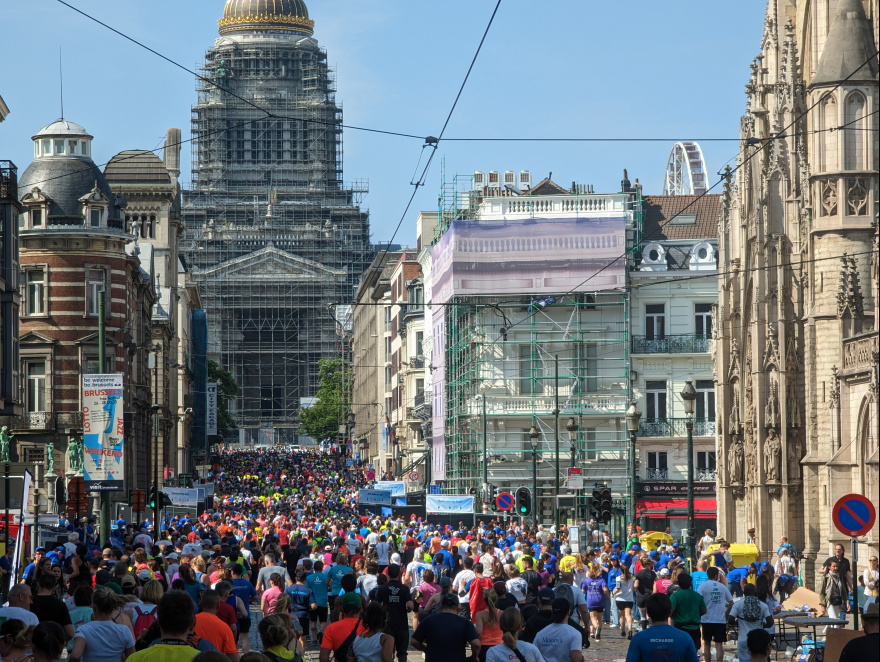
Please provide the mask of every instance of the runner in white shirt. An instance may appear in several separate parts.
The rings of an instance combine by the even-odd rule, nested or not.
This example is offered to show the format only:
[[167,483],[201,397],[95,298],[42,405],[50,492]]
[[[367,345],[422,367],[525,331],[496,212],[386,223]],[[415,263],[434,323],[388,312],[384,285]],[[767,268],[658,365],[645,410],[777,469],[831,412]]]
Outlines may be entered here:
[[375,550],[378,558],[377,562],[381,569],[390,564],[390,556],[391,550],[390,546],[386,541],[383,535],[375,546]]

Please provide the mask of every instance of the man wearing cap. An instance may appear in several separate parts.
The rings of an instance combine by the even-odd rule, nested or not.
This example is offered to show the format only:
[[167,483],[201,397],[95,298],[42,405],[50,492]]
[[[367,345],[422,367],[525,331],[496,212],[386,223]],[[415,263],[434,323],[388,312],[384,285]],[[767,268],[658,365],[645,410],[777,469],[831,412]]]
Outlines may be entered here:
[[570,606],[567,600],[558,598],[552,601],[550,613],[553,622],[539,630],[534,637],[534,643],[541,653],[546,662],[583,662],[582,643],[582,634],[568,624]]
[[364,632],[365,628],[359,617],[362,607],[361,596],[353,591],[342,596],[342,619],[328,625],[323,632],[323,636],[321,640],[320,662],[330,662],[337,659],[346,659],[348,650],[356,635]]
[[33,562],[26,566],[22,575],[21,583],[29,583],[33,580],[36,570],[36,568],[46,555],[46,550],[44,546],[40,546],[35,549]]
[[[524,627],[520,639],[530,643],[534,643],[536,634],[544,628],[553,622],[552,606],[556,598],[553,590],[548,588],[543,588],[538,593],[536,606],[530,605],[523,610]],[[566,604],[567,609],[569,607],[566,600]]]
[[865,636],[850,640],[844,647],[839,658],[839,662],[862,662],[866,660],[875,660],[880,659],[880,608],[875,601],[866,606],[862,616],[864,627]]
[[471,659],[477,659],[481,646],[479,637],[474,626],[470,621],[458,616],[458,598],[449,592],[441,597],[441,612],[422,620],[410,640],[411,645],[425,654],[425,662],[464,662],[468,659],[465,654],[466,647],[470,645]]

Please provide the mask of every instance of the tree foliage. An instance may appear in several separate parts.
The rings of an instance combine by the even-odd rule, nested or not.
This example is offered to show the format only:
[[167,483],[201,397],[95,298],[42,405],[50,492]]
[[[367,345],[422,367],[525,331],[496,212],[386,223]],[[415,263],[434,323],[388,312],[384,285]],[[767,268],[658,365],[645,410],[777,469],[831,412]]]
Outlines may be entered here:
[[214,360],[208,360],[208,381],[218,383],[218,434],[216,438],[225,439],[232,431],[236,430],[237,426],[233,418],[229,413],[227,403],[231,400],[237,398],[239,394],[239,387],[230,372],[221,368]]
[[343,365],[340,359],[324,360],[319,362],[319,388],[316,394],[317,401],[311,407],[300,410],[300,432],[309,436],[319,441],[338,434],[339,425],[346,420],[350,405],[347,400],[347,395],[350,391],[351,383],[350,371],[343,372]]

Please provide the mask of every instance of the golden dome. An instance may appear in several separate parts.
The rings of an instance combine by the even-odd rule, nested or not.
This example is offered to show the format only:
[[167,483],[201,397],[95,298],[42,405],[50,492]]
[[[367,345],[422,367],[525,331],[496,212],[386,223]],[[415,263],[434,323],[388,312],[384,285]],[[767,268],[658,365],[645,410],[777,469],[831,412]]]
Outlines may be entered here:
[[236,31],[257,29],[262,30],[285,30],[305,33],[309,35],[313,34],[314,21],[309,19],[308,10],[303,0],[227,0],[224,9],[222,18],[218,22],[220,35]]

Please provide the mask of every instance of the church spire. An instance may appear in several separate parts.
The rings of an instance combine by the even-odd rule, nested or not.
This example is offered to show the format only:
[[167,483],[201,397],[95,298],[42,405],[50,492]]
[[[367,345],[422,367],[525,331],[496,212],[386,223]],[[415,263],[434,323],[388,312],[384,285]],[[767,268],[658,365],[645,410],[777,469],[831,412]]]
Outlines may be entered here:
[[[866,81],[877,82],[877,58],[874,44],[871,24],[866,17],[861,0],[840,0],[820,57],[816,73],[812,80],[811,85],[838,83],[850,76],[849,81]],[[867,59],[869,64],[864,64]]]

